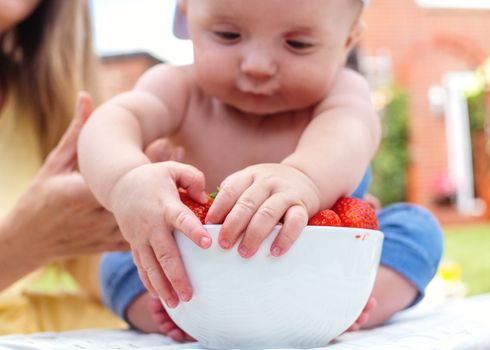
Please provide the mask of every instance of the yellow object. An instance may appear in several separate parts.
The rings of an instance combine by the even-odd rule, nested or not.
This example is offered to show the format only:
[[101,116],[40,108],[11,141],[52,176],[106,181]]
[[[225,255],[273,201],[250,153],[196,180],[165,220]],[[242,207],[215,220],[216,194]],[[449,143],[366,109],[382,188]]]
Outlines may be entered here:
[[[126,324],[116,317],[101,304],[97,297],[97,265],[98,257],[86,257],[33,272],[0,294],[0,334],[23,333],[46,331],[61,331],[86,328],[124,328]],[[41,160],[34,127],[27,119],[22,119],[14,110],[13,105],[8,99],[0,114],[0,217],[7,213],[27,187],[41,165]],[[68,274],[68,270],[83,289],[78,287]]]
[[439,269],[441,277],[445,282],[454,282],[461,281],[462,277],[462,270],[461,266],[457,263],[453,261],[443,261],[440,266]]

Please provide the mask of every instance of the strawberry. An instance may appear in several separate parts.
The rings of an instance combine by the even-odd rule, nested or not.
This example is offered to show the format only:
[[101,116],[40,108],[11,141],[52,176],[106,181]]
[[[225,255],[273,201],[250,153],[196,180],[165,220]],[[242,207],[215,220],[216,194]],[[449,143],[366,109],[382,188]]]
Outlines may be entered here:
[[332,210],[338,214],[343,225],[341,226],[371,229],[378,230],[378,221],[374,209],[367,203],[358,199],[350,197],[342,197],[336,202],[332,208]]
[[208,198],[208,202],[206,204],[202,204],[193,200],[189,195],[186,189],[180,188],[178,190],[180,198],[183,203],[184,204],[191,209],[201,222],[203,224],[208,211],[214,199],[207,193]]
[[341,221],[339,216],[333,211],[329,209],[325,209],[317,213],[308,221],[308,225],[315,226],[341,226]]

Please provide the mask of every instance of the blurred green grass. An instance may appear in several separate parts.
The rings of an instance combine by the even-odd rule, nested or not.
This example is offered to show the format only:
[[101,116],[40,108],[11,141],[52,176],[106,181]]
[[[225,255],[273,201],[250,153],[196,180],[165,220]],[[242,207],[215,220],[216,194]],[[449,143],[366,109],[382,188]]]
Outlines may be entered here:
[[461,266],[463,283],[465,283],[468,289],[468,295],[472,295],[484,293],[490,293],[490,223],[482,224],[469,224],[458,226],[444,227],[445,241],[445,252],[442,260],[456,262]]

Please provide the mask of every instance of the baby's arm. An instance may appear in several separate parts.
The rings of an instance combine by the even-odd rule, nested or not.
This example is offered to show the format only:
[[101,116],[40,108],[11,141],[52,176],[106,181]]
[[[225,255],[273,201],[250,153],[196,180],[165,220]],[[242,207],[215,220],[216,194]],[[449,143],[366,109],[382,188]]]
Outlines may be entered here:
[[339,197],[353,192],[361,180],[365,171],[377,149],[381,135],[380,121],[371,102],[370,89],[364,78],[352,70],[346,69],[340,71],[328,95],[318,106],[314,112],[314,117],[303,133],[295,151],[281,163],[299,170],[308,176],[316,186],[320,197],[320,209],[329,208]]
[[207,216],[208,222],[217,222],[224,221],[218,240],[223,248],[231,248],[243,233],[238,250],[243,257],[251,257],[275,224],[282,219],[283,223],[281,230],[271,247],[271,254],[277,256],[286,252],[301,232],[310,217],[320,210],[331,207],[338,198],[352,192],[359,183],[367,166],[377,147],[380,137],[380,123],[371,102],[369,87],[363,78],[353,71],[342,70],[336,78],[327,97],[315,108],[312,120],[304,131],[294,152],[283,160],[280,164],[260,164],[251,166],[228,177],[221,185],[220,191]]
[[130,244],[138,271],[145,286],[153,295],[157,295],[172,307],[178,304],[179,299],[189,300],[193,294],[172,235],[173,228],[183,232],[198,245],[204,248],[210,247],[211,239],[195,215],[179,200],[177,185],[187,188],[190,195],[197,201],[207,201],[204,191],[204,175],[191,166],[175,162],[151,163],[142,150],[152,141],[176,131],[182,121],[188,96],[188,80],[185,68],[176,68],[160,65],[144,74],[133,90],[115,97],[96,110],[82,131],[79,141],[79,160],[81,172],[98,200],[109,210],[113,212],[123,235]]

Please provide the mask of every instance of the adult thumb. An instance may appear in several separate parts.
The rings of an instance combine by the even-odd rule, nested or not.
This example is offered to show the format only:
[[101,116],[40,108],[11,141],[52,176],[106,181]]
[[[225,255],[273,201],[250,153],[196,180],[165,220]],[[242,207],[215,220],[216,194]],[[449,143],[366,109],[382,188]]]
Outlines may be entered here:
[[57,145],[48,156],[41,170],[41,174],[46,176],[63,173],[70,172],[75,169],[77,161],[77,143],[80,132],[83,126],[93,111],[93,102],[91,97],[87,92],[83,91],[78,93],[76,105],[73,118],[65,133]]

